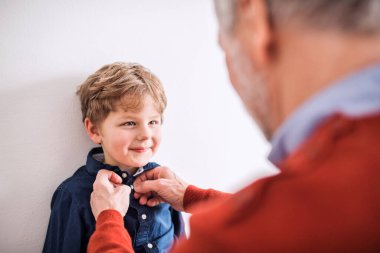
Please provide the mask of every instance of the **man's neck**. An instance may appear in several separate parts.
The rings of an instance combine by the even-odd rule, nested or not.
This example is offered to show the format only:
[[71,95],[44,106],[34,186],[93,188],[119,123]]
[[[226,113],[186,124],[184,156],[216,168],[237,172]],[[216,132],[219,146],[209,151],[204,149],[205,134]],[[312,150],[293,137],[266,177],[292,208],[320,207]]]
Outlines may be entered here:
[[289,32],[280,35],[283,41],[280,55],[281,59],[278,68],[276,83],[279,83],[280,87],[276,95],[279,102],[277,106],[278,114],[278,126],[298,107],[305,101],[320,91],[329,86],[336,80],[340,79],[346,75],[376,62],[380,62],[380,38],[342,35],[336,32],[314,32],[306,31],[305,33],[295,32]]

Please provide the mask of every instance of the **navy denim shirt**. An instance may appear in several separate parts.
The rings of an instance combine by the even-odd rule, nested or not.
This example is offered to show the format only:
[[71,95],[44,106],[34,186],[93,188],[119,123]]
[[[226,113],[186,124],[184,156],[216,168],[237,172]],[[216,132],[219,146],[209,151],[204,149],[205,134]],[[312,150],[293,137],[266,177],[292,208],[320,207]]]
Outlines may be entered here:
[[[93,189],[92,186],[95,180],[97,173],[100,169],[107,169],[113,171],[122,177],[124,184],[131,186],[135,179],[136,175],[152,169],[160,165],[153,163],[149,163],[143,167],[139,168],[135,175],[122,171],[117,167],[104,164],[98,160],[103,154],[102,148],[94,148],[89,152],[86,165],[78,169],[73,176],[67,179],[58,187],[53,196],[51,204],[51,214],[44,246],[43,252],[65,252],[69,253],[86,252],[89,239],[95,228],[95,220],[90,207],[90,195]],[[161,204],[153,208],[141,205],[133,198],[133,191],[130,198],[130,206],[124,220],[125,227],[131,236],[133,245],[135,252],[166,252],[172,245],[175,239],[184,235],[184,224],[181,213],[175,210],[167,204]]]

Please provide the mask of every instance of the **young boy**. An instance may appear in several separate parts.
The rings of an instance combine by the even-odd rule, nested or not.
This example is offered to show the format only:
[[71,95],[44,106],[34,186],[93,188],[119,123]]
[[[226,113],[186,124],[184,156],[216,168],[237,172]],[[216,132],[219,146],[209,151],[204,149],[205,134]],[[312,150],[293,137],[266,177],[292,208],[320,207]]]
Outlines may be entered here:
[[[161,131],[162,117],[166,104],[166,97],[162,86],[158,78],[152,73],[141,65],[133,63],[114,63],[103,67],[89,77],[80,87],[77,92],[80,98],[84,125],[88,135],[93,142],[102,146],[89,151],[86,164],[77,170],[74,175],[63,182],[55,191],[51,204],[51,214],[43,252],[66,252],[71,253],[86,252],[88,241],[95,228],[95,222],[90,205],[90,196],[95,178],[99,169],[107,169],[115,172],[122,177],[124,184],[132,186],[135,178],[145,171],[155,168],[159,164],[148,162],[158,149],[161,139]],[[167,204],[161,204],[153,208],[140,205],[131,193],[130,207],[124,219],[125,226],[132,238],[135,252],[166,252],[177,237],[185,233],[181,214],[173,209]]]

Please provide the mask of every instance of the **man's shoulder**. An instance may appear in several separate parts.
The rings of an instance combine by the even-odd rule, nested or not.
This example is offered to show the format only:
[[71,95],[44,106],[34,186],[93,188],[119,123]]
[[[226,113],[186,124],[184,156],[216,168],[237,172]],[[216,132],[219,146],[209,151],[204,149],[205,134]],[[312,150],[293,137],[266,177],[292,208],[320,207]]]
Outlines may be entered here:
[[[378,194],[380,187],[380,134],[380,115],[375,115],[359,118],[352,118],[339,115],[327,122],[294,154],[283,165],[279,174],[260,179],[228,198],[204,206],[190,218],[191,234],[190,239],[204,245],[214,244],[218,247],[216,251],[251,252],[255,251],[278,252],[293,252],[297,250],[304,252],[309,252],[311,246],[315,248],[324,245],[327,251],[343,242],[347,244],[347,249],[356,242],[345,240],[353,234],[358,234],[357,240],[364,242],[369,238],[378,238],[380,225],[378,218],[378,212],[380,205]],[[340,226],[330,226],[338,221]],[[272,242],[276,237],[276,243]]]
[[317,166],[332,166],[337,163],[343,163],[349,166],[357,166],[357,164],[380,162],[380,113],[361,117],[354,118],[339,114],[330,118],[309,137],[300,148],[283,163],[284,167],[296,167],[303,166],[307,163],[310,170]]

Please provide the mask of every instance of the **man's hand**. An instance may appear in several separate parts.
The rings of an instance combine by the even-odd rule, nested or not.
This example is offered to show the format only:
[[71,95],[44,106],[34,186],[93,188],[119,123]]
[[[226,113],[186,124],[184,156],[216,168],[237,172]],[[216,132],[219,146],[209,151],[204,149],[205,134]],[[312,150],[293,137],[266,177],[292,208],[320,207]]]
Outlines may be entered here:
[[101,212],[105,210],[112,209],[119,211],[122,216],[124,217],[129,207],[129,203],[131,188],[125,185],[121,184],[122,180],[117,174],[111,171],[105,170],[100,170],[97,175],[96,179],[93,185],[93,191],[91,195],[91,199],[90,203],[95,220]]
[[139,200],[139,204],[146,205],[153,207],[163,202],[169,203],[172,207],[178,211],[183,211],[183,201],[185,192],[188,184],[175,175],[171,170],[166,167],[161,166],[151,170],[143,173],[135,180],[134,185],[135,192],[134,197]]

